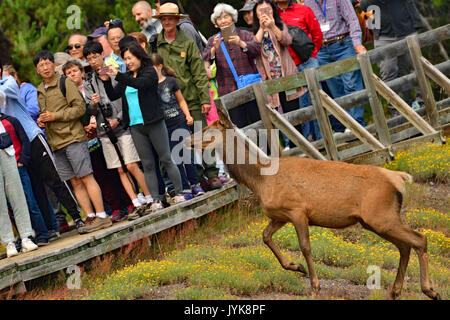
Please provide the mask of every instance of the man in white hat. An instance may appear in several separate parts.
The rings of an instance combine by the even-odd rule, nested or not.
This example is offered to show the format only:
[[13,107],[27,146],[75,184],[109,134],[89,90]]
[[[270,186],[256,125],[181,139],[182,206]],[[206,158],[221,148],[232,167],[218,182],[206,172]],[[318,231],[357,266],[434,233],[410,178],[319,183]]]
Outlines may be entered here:
[[[189,107],[190,112],[195,121],[201,121],[204,127],[206,127],[206,121],[205,114],[209,112],[211,107],[209,92],[209,83],[204,66],[203,60],[197,47],[194,41],[189,37],[178,26],[180,19],[185,16],[181,14],[177,5],[169,2],[161,5],[160,13],[154,17],[160,19],[163,30],[158,36],[157,43],[157,50],[163,59],[165,65],[174,69],[178,77],[177,80],[183,95]],[[216,189],[223,187],[218,177],[218,170],[214,164],[204,164],[204,167],[198,166],[198,170],[200,182],[205,175],[208,179],[205,188]]]

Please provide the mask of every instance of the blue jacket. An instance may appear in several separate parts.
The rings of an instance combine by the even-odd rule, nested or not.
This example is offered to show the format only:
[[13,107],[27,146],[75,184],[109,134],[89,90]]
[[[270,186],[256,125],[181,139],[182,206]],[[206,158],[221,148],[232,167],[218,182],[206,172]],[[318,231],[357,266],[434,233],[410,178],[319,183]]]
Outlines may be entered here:
[[29,114],[24,102],[20,95],[19,88],[14,78],[10,76],[4,76],[0,82],[0,89],[5,93],[6,97],[6,105],[0,109],[1,113],[17,118],[24,129],[30,141],[33,141],[38,134],[42,134],[41,130],[36,123]]
[[20,94],[22,98],[29,113],[34,121],[36,122],[39,116],[39,107],[37,97],[37,89],[33,84],[29,83],[22,83],[20,86]]

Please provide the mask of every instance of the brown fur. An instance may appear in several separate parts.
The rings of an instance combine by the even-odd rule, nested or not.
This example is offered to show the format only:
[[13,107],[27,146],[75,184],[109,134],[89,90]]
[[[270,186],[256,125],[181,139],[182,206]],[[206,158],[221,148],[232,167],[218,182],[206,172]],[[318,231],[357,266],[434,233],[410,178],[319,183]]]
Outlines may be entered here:
[[[330,228],[344,228],[359,223],[365,228],[377,234],[397,246],[401,256],[396,280],[389,297],[395,299],[401,291],[411,248],[415,249],[419,258],[422,291],[431,298],[440,299],[440,295],[430,287],[428,272],[426,237],[402,223],[400,217],[401,202],[405,191],[405,182],[412,183],[412,176],[403,172],[397,172],[374,166],[349,164],[344,162],[324,161],[294,157],[278,158],[279,164],[278,172],[273,175],[260,175],[261,169],[268,166],[261,163],[253,164],[226,164],[232,177],[252,190],[258,199],[264,212],[271,220],[263,234],[263,239],[278,259],[284,269],[307,273],[302,265],[292,263],[285,258],[272,240],[273,234],[288,222],[292,223],[296,229],[301,250],[306,260],[313,290],[316,295],[319,289],[319,282],[312,260],[308,226],[312,225]],[[227,118],[220,112],[221,119],[204,129],[203,133],[210,129],[217,129],[226,137],[225,130],[234,128]],[[225,137],[222,141],[214,141],[214,144],[223,144],[223,160],[230,150]],[[202,150],[209,146],[212,141],[202,141]],[[245,145],[246,160],[252,151]],[[191,145],[194,146],[195,134],[191,138]],[[237,150],[236,138],[232,146]],[[239,143],[244,143],[241,139]]]

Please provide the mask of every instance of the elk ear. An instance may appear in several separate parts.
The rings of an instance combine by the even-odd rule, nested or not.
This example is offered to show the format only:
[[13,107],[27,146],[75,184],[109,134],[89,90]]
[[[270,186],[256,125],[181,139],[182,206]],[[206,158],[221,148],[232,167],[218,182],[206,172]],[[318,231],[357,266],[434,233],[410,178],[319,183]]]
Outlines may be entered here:
[[216,109],[219,117],[219,121],[224,127],[229,128],[233,128],[234,126],[230,118],[228,111],[221,106],[220,107],[216,105]]

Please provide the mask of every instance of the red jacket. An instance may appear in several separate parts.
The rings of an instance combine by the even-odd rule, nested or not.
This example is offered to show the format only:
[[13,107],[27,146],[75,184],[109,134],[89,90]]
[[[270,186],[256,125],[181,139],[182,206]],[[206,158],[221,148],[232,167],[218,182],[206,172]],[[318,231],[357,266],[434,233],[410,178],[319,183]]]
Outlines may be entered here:
[[[319,22],[317,20],[313,11],[307,6],[296,3],[291,3],[288,8],[284,9],[277,7],[279,13],[282,19],[287,25],[291,25],[301,27],[305,32],[309,36],[313,42],[315,46],[311,56],[317,59],[317,54],[321,47],[323,41],[323,37]],[[298,65],[302,62],[295,52],[289,47],[290,53],[296,65]]]

